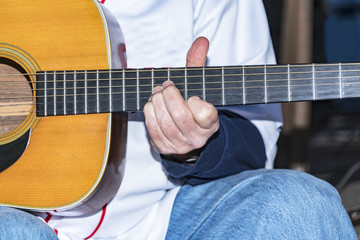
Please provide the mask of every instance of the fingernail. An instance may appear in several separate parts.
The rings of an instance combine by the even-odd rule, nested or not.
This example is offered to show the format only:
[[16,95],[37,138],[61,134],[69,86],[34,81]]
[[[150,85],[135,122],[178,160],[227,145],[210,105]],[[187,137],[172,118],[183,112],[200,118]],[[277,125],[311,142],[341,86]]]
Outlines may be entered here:
[[164,89],[165,88],[169,86],[174,85],[174,83],[172,81],[168,80],[169,81],[165,81],[162,85]]
[[155,94],[162,91],[163,87],[161,86],[156,86],[153,90],[153,94]]

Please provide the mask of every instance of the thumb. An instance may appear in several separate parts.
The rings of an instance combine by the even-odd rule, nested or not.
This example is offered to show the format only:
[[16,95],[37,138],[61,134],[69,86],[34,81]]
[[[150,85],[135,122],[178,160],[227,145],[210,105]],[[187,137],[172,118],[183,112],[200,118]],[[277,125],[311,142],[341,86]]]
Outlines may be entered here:
[[209,48],[209,42],[207,38],[203,37],[198,37],[193,43],[190,48],[187,54],[186,65],[188,67],[200,67],[205,66],[207,55]]

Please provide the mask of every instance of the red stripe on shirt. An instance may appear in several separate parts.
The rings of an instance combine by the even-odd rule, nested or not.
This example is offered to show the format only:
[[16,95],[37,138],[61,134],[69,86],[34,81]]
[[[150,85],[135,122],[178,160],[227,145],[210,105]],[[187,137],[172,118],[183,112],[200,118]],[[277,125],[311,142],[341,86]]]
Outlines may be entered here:
[[97,232],[101,225],[104,219],[106,211],[106,208],[107,204],[103,207],[102,212],[102,214],[99,222],[97,226],[93,232],[87,237],[86,236],[85,240],[90,238]]
[[48,223],[52,217],[53,216],[49,213],[46,213],[47,215],[45,219],[44,219],[46,223]]
[[[52,217],[52,215],[50,213],[46,212],[47,215],[45,219],[43,220],[47,223],[48,223]],[[57,236],[58,234],[58,230],[54,228],[53,229],[55,232]]]

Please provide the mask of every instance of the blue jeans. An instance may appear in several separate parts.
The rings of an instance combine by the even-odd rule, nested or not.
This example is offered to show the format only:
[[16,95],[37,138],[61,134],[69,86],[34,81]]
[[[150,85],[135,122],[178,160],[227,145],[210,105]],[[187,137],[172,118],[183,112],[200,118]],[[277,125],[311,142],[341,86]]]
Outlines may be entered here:
[[25,212],[10,208],[2,207],[0,205],[0,239],[3,240],[37,240],[44,239],[49,240],[58,239],[53,229],[48,226],[47,224],[37,217]]
[[[286,170],[255,170],[244,172],[205,184],[196,186],[184,185],[179,192],[174,204],[166,238],[171,240],[198,239],[288,239],[344,239],[349,240],[357,238],[348,216],[342,205],[337,191],[327,183],[304,173]],[[54,231],[38,218],[24,212],[8,208],[0,207],[0,239],[25,239],[29,240],[42,239],[57,239]]]
[[304,173],[288,170],[256,170],[245,172],[198,186],[184,185],[177,196],[172,212],[166,239],[171,240],[199,239],[203,240],[234,239],[268,240],[273,239],[304,239],[329,240],[342,239],[346,240],[357,239],[356,235],[348,215],[342,205],[338,193],[330,184]]

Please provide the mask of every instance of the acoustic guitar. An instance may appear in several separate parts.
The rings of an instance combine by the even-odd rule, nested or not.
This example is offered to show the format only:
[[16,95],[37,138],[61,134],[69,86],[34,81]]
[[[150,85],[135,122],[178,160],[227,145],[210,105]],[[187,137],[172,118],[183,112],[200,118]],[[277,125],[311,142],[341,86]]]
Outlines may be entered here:
[[197,68],[160,68],[126,69],[125,47],[120,28],[112,16],[94,0],[61,1],[43,0],[36,4],[27,0],[3,0],[2,4],[0,44],[0,204],[35,211],[46,211],[55,210],[58,215],[72,215],[87,214],[99,209],[113,197],[120,185],[123,174],[126,143],[127,112],[140,111],[151,95],[153,88],[167,80],[173,81],[186,99],[192,96],[198,96],[216,106],[258,104],[360,97],[359,64],[319,64],[205,67]]
[[[5,0],[1,2],[0,59],[0,204],[29,210],[42,211],[56,210],[59,215],[72,215],[87,214],[102,208],[115,194],[123,177],[127,126],[127,115],[123,113],[78,114],[93,111],[93,94],[97,92],[102,93],[105,89],[95,89],[92,73],[88,72],[89,81],[84,80],[82,72],[74,75],[79,79],[67,80],[68,74],[51,74],[56,78],[52,80],[46,74],[36,73],[42,70],[110,69],[115,67],[122,68],[126,67],[122,34],[114,18],[94,0],[61,1],[51,0],[37,1],[15,0]],[[79,104],[84,101],[83,84],[86,83],[88,110]],[[51,113],[50,109],[44,114],[39,113],[44,105],[55,107],[56,111]],[[38,102],[44,89],[45,103]],[[54,94],[51,105],[47,98]],[[40,115],[59,115],[55,117],[44,117]],[[63,114],[59,114],[60,108],[64,110]],[[37,86],[42,81],[43,87]],[[69,86],[70,82],[78,85]],[[46,79],[39,80],[40,75]],[[99,83],[99,88],[104,84]]]

